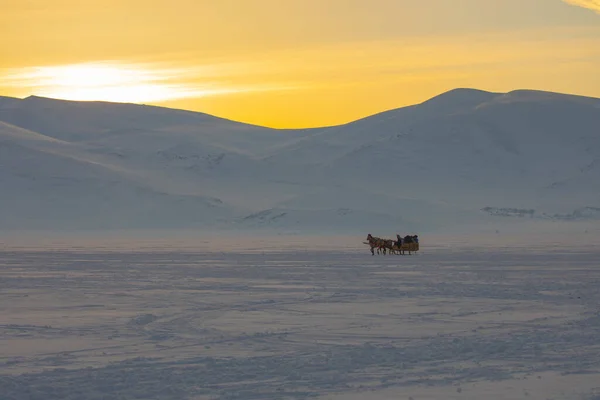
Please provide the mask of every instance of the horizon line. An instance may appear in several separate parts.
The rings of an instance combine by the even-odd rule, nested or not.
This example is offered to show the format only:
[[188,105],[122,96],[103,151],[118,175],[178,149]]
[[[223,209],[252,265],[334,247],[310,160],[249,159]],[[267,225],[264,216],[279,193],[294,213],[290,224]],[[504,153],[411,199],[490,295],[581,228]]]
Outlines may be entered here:
[[166,105],[161,105],[162,102],[150,103],[125,102],[106,100],[74,100],[58,98],[33,94],[25,97],[21,97],[5,96],[0,93],[0,98],[5,98],[23,101],[31,98],[35,98],[72,103],[99,103],[121,105],[133,105],[143,107],[153,107],[189,113],[200,114],[206,115],[215,118],[246,125],[275,130],[299,130],[332,128],[347,125],[356,122],[388,112],[410,107],[421,105],[437,98],[453,92],[462,91],[482,92],[492,95],[504,95],[517,92],[524,92],[543,93],[600,100],[600,97],[589,96],[575,93],[557,92],[540,89],[514,89],[504,92],[493,91],[469,87],[457,87],[439,93],[420,102],[400,106],[383,110],[341,123],[332,125],[304,127],[290,127],[282,128],[256,124],[237,120],[197,110],[182,108],[177,108]]

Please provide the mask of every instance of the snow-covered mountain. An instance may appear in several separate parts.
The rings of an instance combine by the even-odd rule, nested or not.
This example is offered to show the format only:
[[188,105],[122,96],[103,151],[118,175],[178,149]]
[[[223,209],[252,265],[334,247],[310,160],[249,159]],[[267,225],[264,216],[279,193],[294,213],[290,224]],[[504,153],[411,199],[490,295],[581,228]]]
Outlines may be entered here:
[[0,229],[109,229],[176,228],[215,229],[271,229],[299,231],[338,231],[365,230],[420,231],[508,219],[600,219],[600,166],[600,99],[536,91],[493,93],[469,89],[455,89],[417,105],[391,110],[341,126],[299,130],[277,130],[235,122],[201,113],[149,106],[100,102],[76,102],[34,97],[19,99],[0,97]]

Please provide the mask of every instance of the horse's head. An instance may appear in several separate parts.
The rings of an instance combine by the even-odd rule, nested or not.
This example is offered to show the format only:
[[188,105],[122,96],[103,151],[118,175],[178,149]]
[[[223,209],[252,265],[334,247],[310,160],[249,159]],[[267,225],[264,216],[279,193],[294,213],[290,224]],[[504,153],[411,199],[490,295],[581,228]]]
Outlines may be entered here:
[[369,233],[367,237],[367,240],[372,239],[372,235]]

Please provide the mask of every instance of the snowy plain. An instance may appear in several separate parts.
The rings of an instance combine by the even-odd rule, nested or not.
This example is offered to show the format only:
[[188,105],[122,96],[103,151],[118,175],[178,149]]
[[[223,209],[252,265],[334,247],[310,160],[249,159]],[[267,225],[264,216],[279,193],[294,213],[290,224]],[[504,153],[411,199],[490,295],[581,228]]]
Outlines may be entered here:
[[591,400],[600,398],[600,253],[594,235],[518,237],[500,234],[493,236],[422,236],[422,250],[414,256],[371,256],[361,237],[280,235],[271,236],[191,235],[156,237],[50,237],[35,241],[30,237],[3,236],[0,253],[0,399],[5,400],[122,399],[397,399],[474,399]]

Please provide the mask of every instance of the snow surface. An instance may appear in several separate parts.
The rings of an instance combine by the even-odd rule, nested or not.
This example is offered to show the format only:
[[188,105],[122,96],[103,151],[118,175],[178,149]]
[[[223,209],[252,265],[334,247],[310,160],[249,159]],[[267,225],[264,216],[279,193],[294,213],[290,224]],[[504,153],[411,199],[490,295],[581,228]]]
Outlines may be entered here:
[[391,110],[341,126],[298,130],[277,130],[235,122],[201,113],[132,104],[63,101],[32,96],[25,99],[0,98],[0,230],[178,229],[233,231],[257,229],[305,233],[343,232],[348,233],[400,229],[427,232],[504,224],[508,220],[520,223],[524,220],[600,220],[600,99],[545,92],[522,90],[506,93],[493,93],[471,89],[456,89],[417,105]]
[[3,239],[0,254],[0,396],[4,400],[133,399],[353,399],[465,399],[594,400],[600,397],[600,291],[600,253],[592,237],[522,237],[499,234],[493,237],[422,236],[421,252],[412,256],[371,256],[361,237],[247,236],[215,235],[147,237],[41,235],[37,238],[10,235]]
[[[344,125],[317,129],[274,130],[197,113],[142,105],[0,97],[0,400],[174,399],[376,399],[468,399],[600,400],[600,280],[598,240],[600,233],[600,99],[535,91],[499,93],[459,88],[413,106],[385,112]],[[382,237],[419,233],[422,251],[412,256],[372,256],[363,242],[368,232]]]

